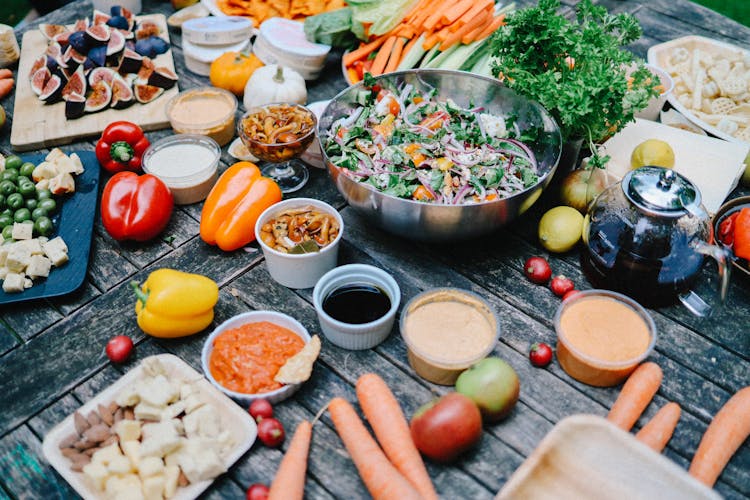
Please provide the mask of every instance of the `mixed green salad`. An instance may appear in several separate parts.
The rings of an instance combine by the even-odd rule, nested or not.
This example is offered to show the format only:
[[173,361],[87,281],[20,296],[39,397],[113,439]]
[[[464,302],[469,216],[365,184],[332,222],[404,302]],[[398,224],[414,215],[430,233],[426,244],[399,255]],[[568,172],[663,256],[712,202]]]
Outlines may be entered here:
[[356,181],[368,184],[385,194],[425,202],[460,205],[503,199],[538,183],[537,161],[532,151],[520,138],[520,133],[511,116],[505,118],[488,113],[481,107],[464,108],[449,100],[440,100],[435,97],[436,90],[421,91],[406,83],[395,89],[387,89],[366,81],[367,88],[357,95],[358,106],[332,124],[325,139],[326,154],[333,164],[344,169],[344,173]]

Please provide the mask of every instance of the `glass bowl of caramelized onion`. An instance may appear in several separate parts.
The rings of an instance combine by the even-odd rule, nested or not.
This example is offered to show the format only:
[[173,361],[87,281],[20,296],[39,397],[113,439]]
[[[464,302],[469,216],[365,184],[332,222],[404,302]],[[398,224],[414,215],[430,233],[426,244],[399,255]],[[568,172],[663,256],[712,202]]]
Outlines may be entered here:
[[268,163],[261,170],[264,176],[271,177],[277,182],[284,193],[297,191],[304,186],[310,175],[305,165],[298,158],[314,140],[317,121],[315,114],[307,108],[298,104],[275,103],[249,109],[241,118],[238,124],[238,135],[252,155]]

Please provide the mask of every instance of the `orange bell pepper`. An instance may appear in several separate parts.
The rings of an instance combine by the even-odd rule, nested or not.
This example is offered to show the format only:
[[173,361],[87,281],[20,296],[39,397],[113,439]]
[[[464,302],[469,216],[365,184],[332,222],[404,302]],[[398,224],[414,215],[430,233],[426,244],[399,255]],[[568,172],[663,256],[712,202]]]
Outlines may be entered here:
[[250,162],[238,162],[227,169],[221,176],[207,197],[202,210],[200,225],[200,236],[209,245],[216,245],[224,251],[231,251],[243,247],[255,239],[254,227],[259,216],[264,210],[282,199],[281,190],[273,180],[262,176],[257,166]]

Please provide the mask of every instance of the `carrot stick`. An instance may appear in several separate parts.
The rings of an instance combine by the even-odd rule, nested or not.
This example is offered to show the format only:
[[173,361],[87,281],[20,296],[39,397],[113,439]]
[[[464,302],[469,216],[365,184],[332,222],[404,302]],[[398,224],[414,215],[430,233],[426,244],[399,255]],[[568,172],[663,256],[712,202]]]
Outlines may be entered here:
[[5,79],[12,78],[13,74],[12,70],[5,68],[1,69],[0,70],[0,79]]
[[380,445],[391,462],[417,490],[424,499],[437,499],[438,497],[420,454],[413,442],[409,426],[398,402],[384,380],[379,376],[373,373],[367,373],[359,378],[356,385],[356,392],[363,412],[374,432]]
[[377,49],[386,41],[387,37],[383,36],[363,45],[358,48],[344,55],[342,59],[345,66],[349,66],[356,61],[364,58]]
[[473,42],[476,38],[492,21],[492,17],[488,15],[484,22],[480,25],[476,27],[469,32],[465,34],[461,37],[461,43],[467,45]]
[[660,386],[663,376],[661,368],[655,363],[647,362],[638,366],[625,383],[607,418],[616,425],[626,431],[630,430],[650,402]]
[[0,100],[10,94],[14,84],[14,78],[6,78],[0,80]]
[[433,48],[439,41],[438,36],[438,32],[435,32],[426,37],[422,45],[424,50],[429,50]]
[[381,48],[373,61],[373,64],[370,71],[372,75],[376,76],[382,74],[385,68],[387,62],[397,38],[394,36],[390,36],[385,42]]
[[416,36],[410,40],[405,46],[402,51],[401,56],[399,63],[400,65],[401,60],[403,60],[412,48],[413,47],[417,44],[420,39],[421,38]]
[[396,498],[402,500],[412,499],[417,500],[421,498],[419,494],[414,488],[389,461],[367,430],[352,406],[344,399],[338,397],[332,399],[329,404],[328,409],[337,431],[357,468],[366,487],[375,500],[387,500]]
[[388,62],[383,72],[387,73],[395,71],[401,59],[401,54],[405,44],[405,38],[399,37],[398,36],[389,57]]
[[636,438],[659,453],[661,453],[671,438],[680,418],[681,412],[680,406],[677,403],[671,402],[663,406],[651,420],[636,434]]
[[302,500],[304,495],[304,489],[308,456],[312,433],[312,424],[304,419],[298,425],[291,442],[278,468],[270,488],[268,500]]
[[443,11],[444,13],[443,6],[444,2],[440,2],[430,7],[430,11],[431,13],[423,23],[422,26],[427,32],[436,28],[441,18]]
[[494,5],[491,0],[477,1],[473,6],[454,22],[450,26],[450,30],[454,32],[477,17],[483,11],[491,12]]
[[430,0],[421,0],[413,6],[411,10],[404,18],[404,23],[412,25],[416,25],[415,20],[419,17],[428,12],[425,8]]
[[750,435],[750,385],[740,390],[728,400],[714,417],[703,436],[689,468],[689,473],[694,477],[708,486],[712,487],[735,452]]
[[493,21],[481,32],[476,36],[475,40],[480,40],[485,38],[495,32],[500,26],[504,25],[505,21],[505,14],[501,14],[493,19]]
[[489,12],[481,12],[478,16],[473,19],[451,34],[443,42],[440,47],[441,50],[445,50],[460,41],[462,37],[476,28],[483,26],[489,16]]
[[473,0],[460,0],[452,6],[445,10],[440,19],[443,24],[450,24],[454,22],[462,15],[472,6]]

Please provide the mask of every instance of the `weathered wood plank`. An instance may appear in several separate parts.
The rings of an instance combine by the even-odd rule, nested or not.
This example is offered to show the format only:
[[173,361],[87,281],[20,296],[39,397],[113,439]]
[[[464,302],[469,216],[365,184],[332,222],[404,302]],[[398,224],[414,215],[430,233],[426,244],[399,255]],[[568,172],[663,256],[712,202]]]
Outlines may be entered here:
[[4,322],[24,340],[28,340],[46,328],[60,320],[63,316],[57,311],[44,299],[16,303],[4,306],[1,317]]
[[86,280],[82,286],[77,290],[69,294],[63,296],[50,299],[49,300],[62,314],[66,316],[100,296],[101,293],[90,281]]
[[9,329],[4,322],[0,320],[0,357],[6,353],[17,346],[21,344],[21,343],[12,330]]
[[54,427],[83,405],[71,392],[64,396],[53,403],[29,420],[28,425],[39,438],[42,441],[45,435]]

